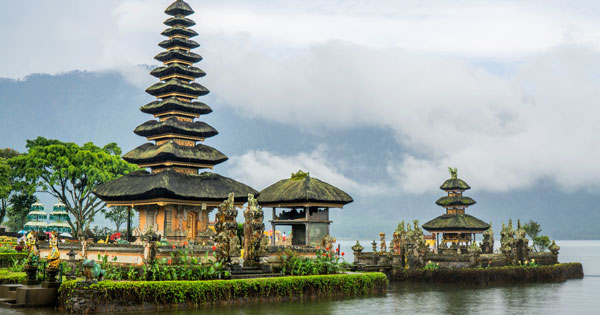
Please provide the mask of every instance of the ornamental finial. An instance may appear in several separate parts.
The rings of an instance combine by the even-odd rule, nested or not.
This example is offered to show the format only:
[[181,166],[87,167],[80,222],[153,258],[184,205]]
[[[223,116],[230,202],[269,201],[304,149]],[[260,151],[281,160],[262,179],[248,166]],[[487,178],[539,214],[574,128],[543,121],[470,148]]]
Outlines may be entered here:
[[450,167],[448,168],[451,175],[451,179],[457,179],[457,168],[452,168]]

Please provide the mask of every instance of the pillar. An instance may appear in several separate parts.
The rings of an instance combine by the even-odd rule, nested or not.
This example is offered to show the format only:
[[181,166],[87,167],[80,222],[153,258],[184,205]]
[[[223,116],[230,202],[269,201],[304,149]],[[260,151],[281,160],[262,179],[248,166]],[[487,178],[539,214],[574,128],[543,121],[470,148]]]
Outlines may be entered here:
[[131,211],[132,207],[128,206],[130,207],[127,207],[127,224],[126,239],[129,243],[131,240]]

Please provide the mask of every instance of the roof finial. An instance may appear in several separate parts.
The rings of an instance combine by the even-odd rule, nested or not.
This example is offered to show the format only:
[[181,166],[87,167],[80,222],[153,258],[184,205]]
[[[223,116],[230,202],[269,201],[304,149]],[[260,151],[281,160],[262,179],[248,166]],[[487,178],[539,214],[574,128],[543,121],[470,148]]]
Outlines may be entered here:
[[296,180],[305,179],[303,178],[309,177],[309,172],[304,172],[301,170],[297,171],[299,172],[293,173],[291,175],[291,179]]
[[451,179],[457,179],[457,168],[454,168],[448,167],[449,171],[451,175]]

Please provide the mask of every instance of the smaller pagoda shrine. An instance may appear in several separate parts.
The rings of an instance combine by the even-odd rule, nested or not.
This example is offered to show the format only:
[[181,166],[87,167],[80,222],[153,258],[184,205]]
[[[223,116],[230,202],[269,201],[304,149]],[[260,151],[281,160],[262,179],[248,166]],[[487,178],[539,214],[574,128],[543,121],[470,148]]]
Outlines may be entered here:
[[44,209],[44,205],[38,201],[32,205],[30,211],[27,216],[28,221],[24,226],[24,230],[29,231],[35,231],[42,232],[46,230],[47,224],[45,221],[47,219],[47,215]]
[[64,204],[59,202],[53,206],[53,211],[49,214],[49,219],[53,221],[47,225],[47,231],[52,232],[50,231],[55,231],[59,233],[71,233],[72,231],[70,224],[68,223],[69,219],[69,215]]
[[451,177],[440,186],[440,189],[446,191],[448,195],[440,198],[436,201],[436,204],[446,209],[446,213],[422,225],[423,228],[429,232],[436,233],[436,247],[439,247],[439,233],[443,234],[441,241],[444,248],[449,243],[454,246],[469,245],[475,241],[475,234],[479,234],[489,229],[490,225],[475,217],[465,213],[466,208],[476,203],[471,197],[463,196],[463,192],[471,188],[466,182],[457,177],[457,169],[449,168]]
[[[276,227],[280,225],[287,225],[292,227],[292,245],[302,245],[317,246],[321,245],[324,238],[330,234],[329,226],[333,222],[329,220],[329,208],[340,208],[353,201],[352,197],[340,189],[318,179],[310,177],[308,172],[299,171],[287,179],[283,179],[261,191],[257,201],[263,207],[272,208],[272,230],[276,232]],[[277,215],[277,207],[286,209]],[[270,244],[275,245],[275,238],[273,237]]]

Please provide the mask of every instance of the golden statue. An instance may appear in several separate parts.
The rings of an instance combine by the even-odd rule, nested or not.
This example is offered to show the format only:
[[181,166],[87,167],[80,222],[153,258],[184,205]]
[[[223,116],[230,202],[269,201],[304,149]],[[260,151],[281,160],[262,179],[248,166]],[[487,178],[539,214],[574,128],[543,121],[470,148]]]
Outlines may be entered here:
[[26,247],[29,253],[27,260],[27,264],[28,266],[32,266],[37,265],[37,264],[39,260],[39,250],[37,242],[37,236],[35,231],[31,231],[27,234],[26,238],[26,242],[25,240]]
[[59,269],[60,263],[61,262],[60,258],[60,254],[58,248],[58,236],[56,231],[53,231],[50,236],[49,245],[50,250],[51,248],[50,254],[49,254],[47,259],[48,263],[48,269]]

